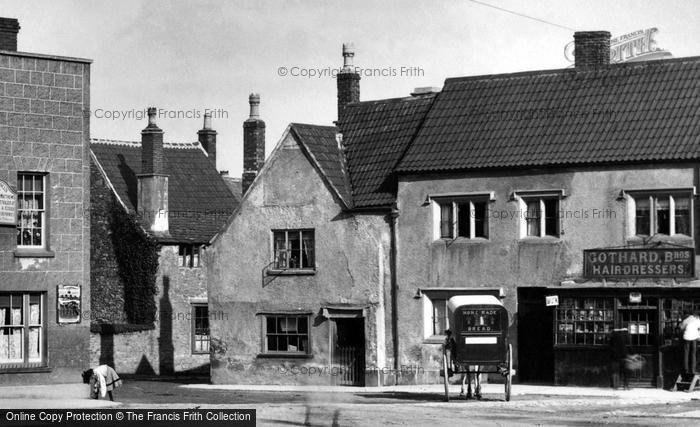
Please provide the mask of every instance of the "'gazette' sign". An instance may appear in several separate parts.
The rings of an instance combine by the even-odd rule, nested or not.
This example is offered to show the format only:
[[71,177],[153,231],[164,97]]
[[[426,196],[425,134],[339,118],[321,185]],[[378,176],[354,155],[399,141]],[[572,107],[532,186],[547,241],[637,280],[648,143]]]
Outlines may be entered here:
[[584,276],[590,278],[689,278],[694,276],[694,264],[695,256],[693,248],[677,247],[679,248],[633,248],[611,249],[598,249],[584,250]]
[[17,216],[17,198],[16,194],[4,180],[0,180],[0,225],[15,225]]

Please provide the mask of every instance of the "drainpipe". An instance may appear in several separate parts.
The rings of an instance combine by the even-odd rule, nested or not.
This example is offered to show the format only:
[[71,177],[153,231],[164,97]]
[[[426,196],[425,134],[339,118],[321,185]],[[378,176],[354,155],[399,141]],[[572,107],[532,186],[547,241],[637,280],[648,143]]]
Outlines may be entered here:
[[393,342],[394,372],[398,372],[399,366],[399,349],[398,314],[397,310],[398,304],[397,263],[397,236],[396,225],[399,212],[394,204],[388,216],[390,227],[390,264],[391,272],[390,276],[391,280],[391,296],[392,318],[392,336]]

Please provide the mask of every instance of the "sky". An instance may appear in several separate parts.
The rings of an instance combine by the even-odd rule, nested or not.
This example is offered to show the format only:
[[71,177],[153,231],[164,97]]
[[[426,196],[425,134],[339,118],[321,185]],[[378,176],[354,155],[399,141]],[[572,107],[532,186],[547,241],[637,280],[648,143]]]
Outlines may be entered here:
[[[248,96],[252,91],[261,94],[260,116],[266,123],[266,151],[269,155],[290,122],[330,125],[336,118],[336,82],[329,72],[342,66],[342,43],[355,43],[355,65],[361,68],[361,101],[408,96],[416,87],[442,87],[445,78],[570,67],[563,47],[573,39],[573,31],[608,30],[613,37],[652,27],[658,28],[656,44],[677,57],[700,55],[700,1],[519,0],[389,0],[385,1],[285,0],[269,1],[159,0],[98,1],[79,0],[0,0],[0,16],[19,19],[21,27],[18,42],[18,51],[88,58],[94,61],[91,67],[91,137],[138,141],[147,121],[140,113],[151,105],[163,110],[158,122],[168,142],[195,142],[206,109],[213,111],[213,126],[217,131],[217,167],[239,177],[242,170],[242,123],[249,115]],[[482,3],[527,15],[532,19],[486,6]]]

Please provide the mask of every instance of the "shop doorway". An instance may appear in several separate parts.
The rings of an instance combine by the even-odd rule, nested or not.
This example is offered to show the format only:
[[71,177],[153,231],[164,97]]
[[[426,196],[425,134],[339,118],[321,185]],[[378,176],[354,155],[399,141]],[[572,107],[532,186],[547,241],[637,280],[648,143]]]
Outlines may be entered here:
[[330,323],[331,331],[331,337],[332,383],[336,385],[359,386],[364,386],[365,370],[365,344],[364,321],[363,317],[355,318],[332,318]]
[[658,352],[658,298],[644,298],[640,304],[630,304],[621,299],[621,303],[618,307],[618,326],[627,328],[629,336],[629,353],[642,355],[644,362],[641,367],[632,371],[630,381],[633,386],[642,387],[650,387],[656,385],[656,371]]
[[518,341],[518,377],[520,382],[527,383],[552,384],[554,380],[554,360],[552,330],[553,320],[553,308],[545,305],[546,288],[518,288],[518,294],[517,333]]

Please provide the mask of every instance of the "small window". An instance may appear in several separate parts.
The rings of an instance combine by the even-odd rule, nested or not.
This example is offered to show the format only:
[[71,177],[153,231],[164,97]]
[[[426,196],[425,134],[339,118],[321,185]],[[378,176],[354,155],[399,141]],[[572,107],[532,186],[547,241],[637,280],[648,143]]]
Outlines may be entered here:
[[0,293],[0,367],[10,365],[10,367],[35,366],[42,366],[45,358],[44,339],[44,318],[43,295],[39,293]]
[[555,345],[570,345],[603,346],[607,345],[607,340],[613,329],[614,321],[613,298],[562,298],[560,303],[555,309]]
[[192,268],[196,268],[200,267],[200,246],[196,245],[188,244],[180,244],[179,247],[179,266],[183,267]]
[[315,269],[314,254],[314,230],[278,230],[273,232],[274,248],[274,268],[283,270],[294,269]]
[[17,195],[18,203],[17,242],[17,246],[21,248],[45,248],[47,243],[46,229],[46,175],[35,173],[18,173],[18,190]]
[[449,324],[448,320],[447,299],[441,298],[431,298],[430,301],[432,304],[432,335],[444,335],[446,330],[449,329],[448,323]]
[[193,326],[192,337],[193,342],[192,349],[192,353],[209,353],[210,334],[209,323],[208,306],[203,304],[193,304],[192,309]]
[[692,236],[692,226],[691,209],[692,201],[690,192],[684,193],[666,193],[656,191],[647,193],[635,192],[630,196],[631,206],[634,206],[630,210],[633,214],[631,235],[645,237],[657,235],[674,236],[672,235]]
[[263,317],[264,340],[263,345],[263,353],[270,354],[288,353],[291,354],[310,354],[309,315],[300,316],[280,315],[267,315]]
[[462,237],[470,239],[479,238],[488,238],[488,201],[483,198],[477,198],[471,199],[459,198],[457,201],[453,200],[440,200],[438,203],[440,214],[440,238],[453,239],[457,237]]
[[525,207],[524,220],[524,227],[525,231],[524,236],[531,237],[543,237],[547,236],[556,237],[560,237],[559,222],[559,197],[525,197],[522,199]]

